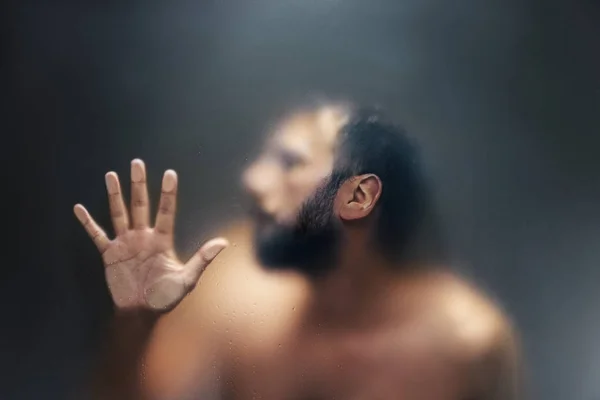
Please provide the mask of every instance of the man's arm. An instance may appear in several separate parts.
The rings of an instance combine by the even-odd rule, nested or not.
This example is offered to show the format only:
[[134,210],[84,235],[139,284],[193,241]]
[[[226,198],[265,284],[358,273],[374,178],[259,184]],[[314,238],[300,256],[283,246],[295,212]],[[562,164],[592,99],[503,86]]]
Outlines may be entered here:
[[121,312],[117,311],[108,324],[106,335],[101,335],[104,339],[99,350],[99,359],[92,372],[90,387],[86,388],[87,397],[94,399],[104,399],[108,398],[123,399],[141,399],[142,377],[141,363],[153,330],[158,320],[157,315],[149,312]]
[[110,323],[99,353],[99,361],[91,377],[91,386],[86,391],[90,394],[85,398],[100,399],[149,399],[156,400],[187,399],[187,394],[196,393],[200,390],[207,393],[203,398],[210,399],[217,395],[218,388],[214,387],[215,380],[212,375],[217,372],[219,342],[213,333],[217,333],[214,326],[209,328],[206,320],[210,315],[202,312],[195,296],[190,296],[170,313],[160,316],[150,312],[116,312]]
[[[113,172],[106,173],[105,178],[113,228],[115,236],[112,240],[94,220],[86,209],[80,203],[74,207],[74,213],[98,248],[103,260],[107,285],[115,306],[116,312],[102,343],[101,359],[95,370],[91,388],[85,398],[102,399],[138,399],[155,398],[152,385],[156,380],[146,375],[154,373],[153,366],[165,363],[171,351],[158,351],[164,356],[152,358],[152,343],[164,322],[176,317],[185,307],[179,305],[194,288],[205,269],[228,244],[225,239],[219,238],[208,241],[184,264],[175,255],[173,238],[178,180],[175,171],[166,171],[163,177],[158,210],[155,220],[151,225],[145,166],[140,159],[131,162],[131,207],[127,210],[117,174]],[[185,334],[191,329],[171,329],[172,335],[160,341],[160,349],[171,348],[187,343]],[[207,330],[206,334],[195,337],[195,343],[201,343],[200,348],[213,349]],[[180,390],[171,390],[184,381],[172,380],[167,385],[170,389],[163,391],[169,395]],[[188,344],[187,354],[196,355],[195,347]],[[177,370],[172,376],[181,376],[185,371]],[[186,367],[188,363],[180,362],[172,365]]]
[[109,332],[106,336],[100,365],[94,372],[92,392],[96,399],[139,399],[164,400],[196,398],[206,400],[218,399],[220,389],[218,376],[227,360],[226,353],[221,351],[223,343],[228,343],[228,331],[233,331],[232,323],[243,324],[239,317],[233,322],[226,317],[236,311],[243,316],[241,308],[246,302],[248,293],[245,289],[249,279],[256,279],[254,272],[258,267],[253,264],[249,227],[244,223],[231,226],[227,226],[218,232],[234,241],[237,247],[225,249],[199,279],[198,286],[171,311],[158,317],[150,311],[145,314],[117,313],[112,321]]

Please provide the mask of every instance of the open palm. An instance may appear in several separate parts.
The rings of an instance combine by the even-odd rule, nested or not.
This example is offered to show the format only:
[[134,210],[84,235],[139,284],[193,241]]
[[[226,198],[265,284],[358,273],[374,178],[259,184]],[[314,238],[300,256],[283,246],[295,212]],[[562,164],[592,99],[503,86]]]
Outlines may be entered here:
[[161,197],[154,227],[150,226],[150,216],[145,166],[141,160],[137,159],[131,162],[131,216],[126,208],[117,174],[111,171],[105,175],[112,221],[116,237],[111,241],[82,205],[78,204],[74,207],[75,214],[95,243],[102,255],[108,287],[116,306],[121,309],[130,309],[137,308],[167,311],[176,306],[195,286],[202,272],[227,244],[227,240],[220,238],[210,240],[186,263],[180,262],[175,255],[173,233],[178,182],[176,173],[170,169],[163,175]]

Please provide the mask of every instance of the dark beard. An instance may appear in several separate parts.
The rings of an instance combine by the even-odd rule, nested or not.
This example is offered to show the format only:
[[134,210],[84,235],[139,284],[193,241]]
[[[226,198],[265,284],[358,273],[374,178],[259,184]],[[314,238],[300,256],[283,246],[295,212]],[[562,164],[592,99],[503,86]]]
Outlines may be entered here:
[[278,223],[268,216],[263,215],[258,217],[256,231],[254,237],[256,253],[264,267],[275,270],[290,270],[299,272],[312,278],[316,278],[326,274],[334,268],[341,237],[341,228],[340,221],[334,216],[333,205],[339,184],[329,177],[302,206],[294,224],[284,224]]

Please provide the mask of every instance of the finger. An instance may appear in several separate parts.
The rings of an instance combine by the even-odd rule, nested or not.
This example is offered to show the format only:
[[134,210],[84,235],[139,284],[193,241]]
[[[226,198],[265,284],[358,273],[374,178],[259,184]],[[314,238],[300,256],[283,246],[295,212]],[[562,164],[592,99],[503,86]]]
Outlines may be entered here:
[[74,205],[74,212],[76,216],[94,242],[101,253],[104,253],[108,247],[110,241],[106,235],[106,234],[93,219],[85,208],[80,204]]
[[161,234],[172,235],[173,231],[176,207],[177,184],[178,186],[177,175],[174,170],[167,170],[163,176],[161,194],[158,211],[155,224],[155,230]]
[[105,177],[106,184],[109,200],[110,212],[114,230],[117,236],[124,234],[128,230],[129,226],[127,211],[124,202],[119,180],[117,174],[114,172],[108,172]]
[[149,225],[149,202],[146,178],[146,169],[143,161],[139,159],[136,159],[131,162],[131,207],[132,225],[134,229],[146,229]]
[[195,287],[200,277],[208,265],[216,258],[219,253],[229,245],[229,242],[223,238],[217,238],[209,241],[203,245],[189,261],[185,264],[185,278],[184,280],[187,286],[191,288]]

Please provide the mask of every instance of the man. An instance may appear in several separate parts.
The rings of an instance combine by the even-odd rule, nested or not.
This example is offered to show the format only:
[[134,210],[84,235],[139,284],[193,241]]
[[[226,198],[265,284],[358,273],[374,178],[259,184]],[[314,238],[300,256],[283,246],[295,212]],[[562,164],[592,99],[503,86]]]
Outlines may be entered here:
[[116,239],[110,240],[80,204],[74,211],[102,253],[108,285],[117,309],[103,364],[96,374],[95,394],[100,398],[297,399],[516,399],[519,395],[519,354],[513,329],[499,308],[473,287],[443,267],[426,265],[410,255],[411,243],[423,213],[424,184],[416,148],[401,128],[388,122],[376,112],[329,104],[293,113],[279,124],[262,155],[245,173],[243,182],[254,198],[253,239],[249,242],[246,226],[235,227],[228,236],[233,245],[215,260],[215,264],[203,275],[203,271],[229,243],[221,237],[207,242],[186,264],[179,261],[173,251],[173,230],[178,176],[172,170],[164,174],[158,214],[153,228],[150,224],[145,168],[141,160],[133,160],[131,168],[131,219],[123,200],[119,181],[115,173],[105,175]]

